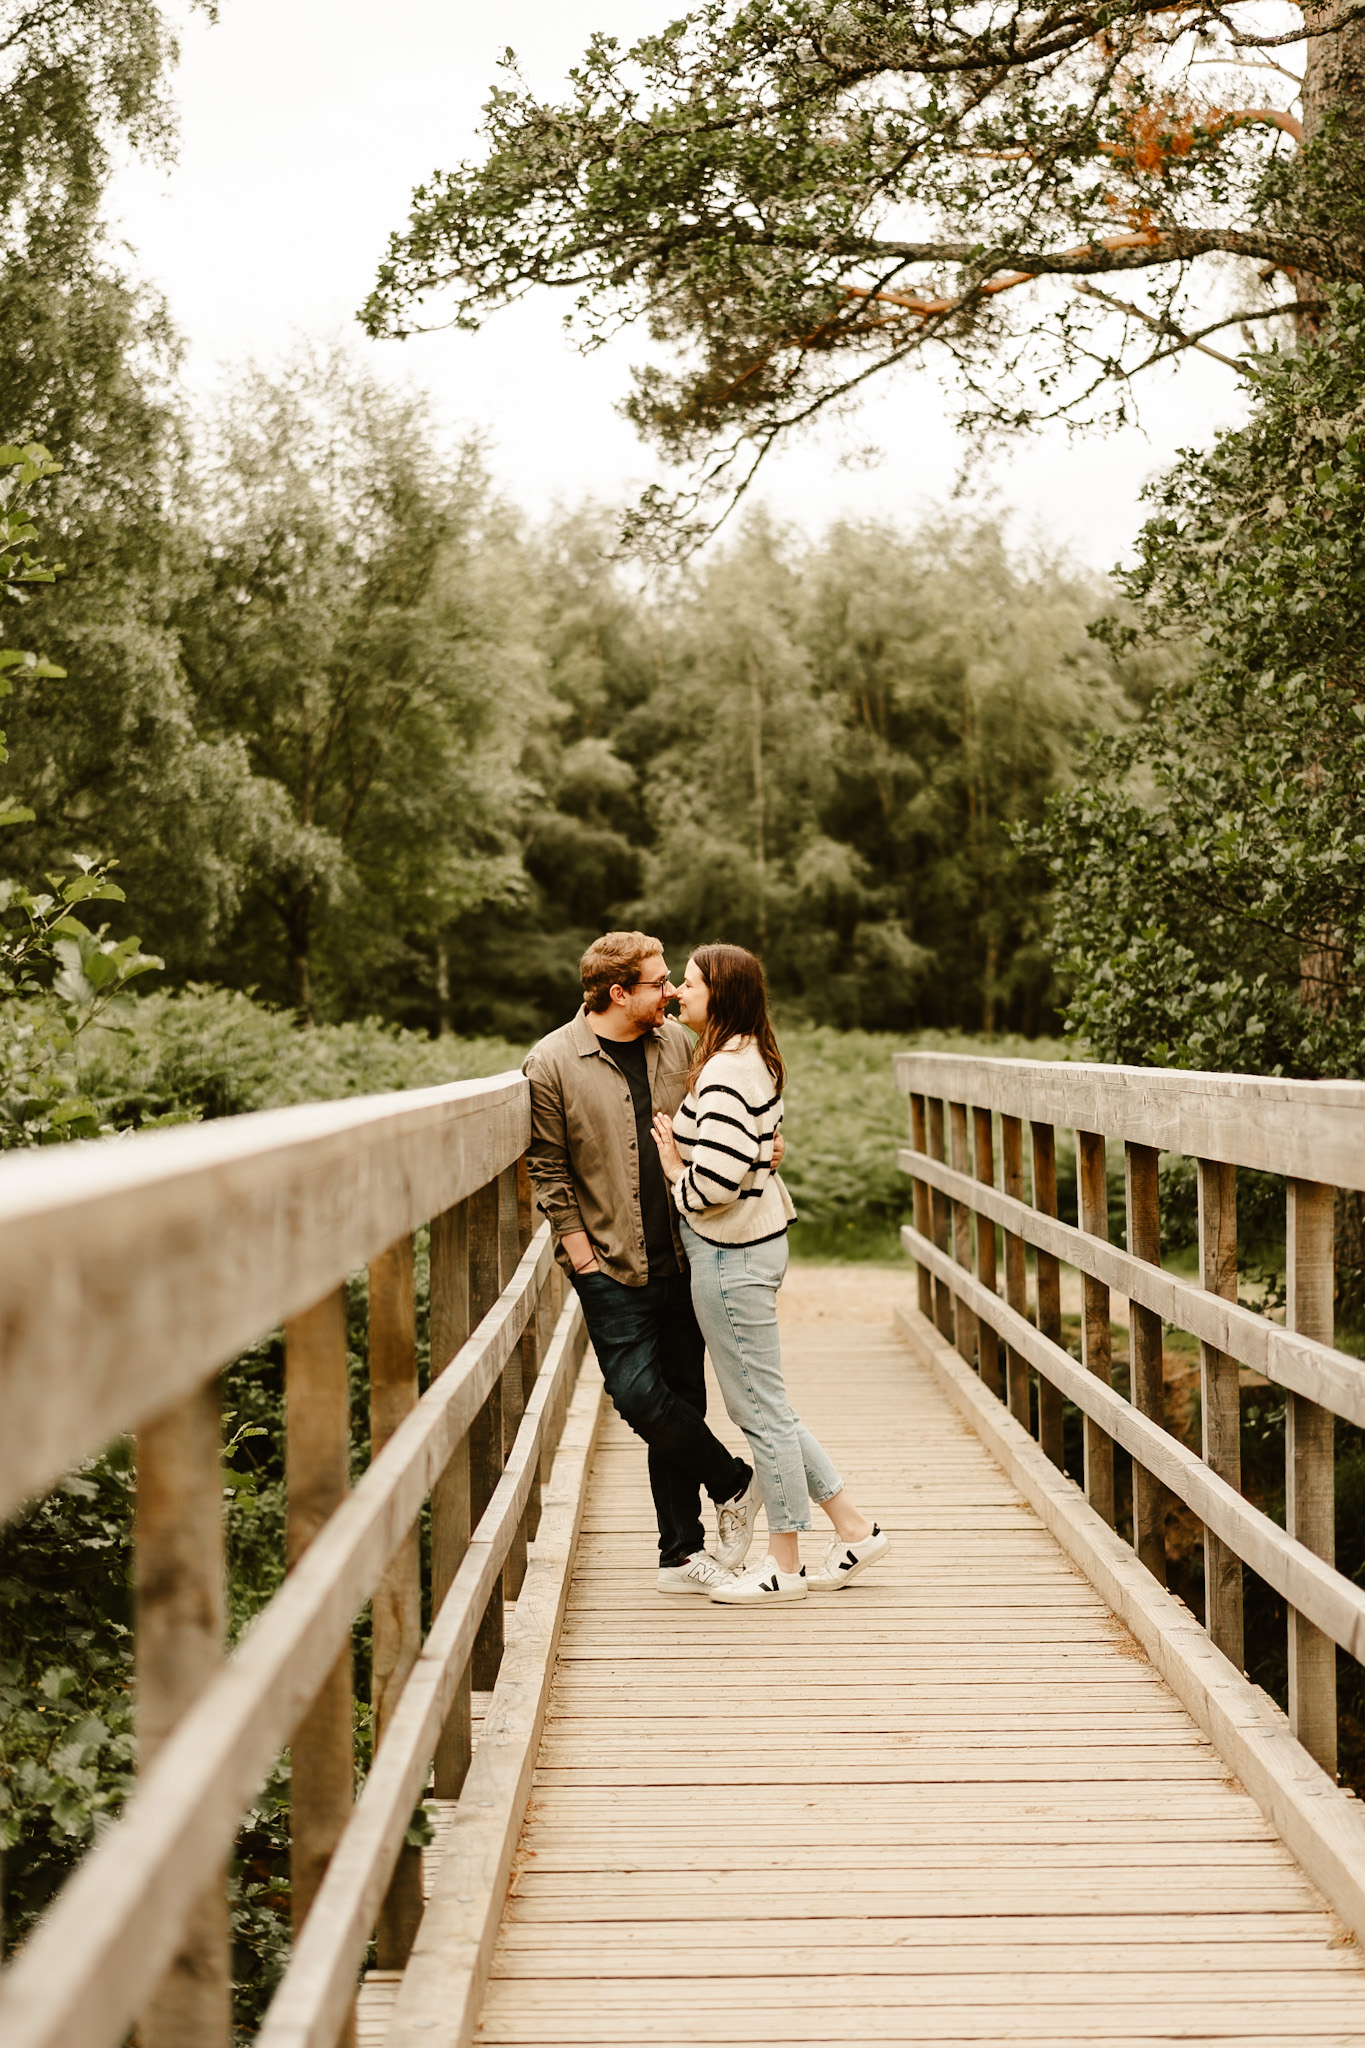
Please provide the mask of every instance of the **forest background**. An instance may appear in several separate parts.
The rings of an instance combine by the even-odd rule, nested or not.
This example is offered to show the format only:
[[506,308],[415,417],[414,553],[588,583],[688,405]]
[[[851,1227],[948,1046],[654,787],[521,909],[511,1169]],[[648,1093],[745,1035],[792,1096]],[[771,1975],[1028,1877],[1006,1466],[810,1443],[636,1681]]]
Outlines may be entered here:
[[[903,1125],[889,1074],[892,1046],[966,1033],[977,1047],[1300,1073],[1361,1072],[1365,879],[1360,668],[1365,332],[1360,286],[1339,291],[1330,345],[1266,359],[1247,426],[1160,481],[1136,567],[1120,586],[947,512],[916,531],[845,522],[812,541],[754,514],[689,565],[647,575],[617,552],[618,517],[588,499],[533,529],[491,487],[480,450],[370,373],[360,346],[304,346],[285,364],[243,366],[208,413],[183,398],[174,323],[106,233],[101,203],[115,146],[170,147],[169,34],[155,9],[82,3],[33,15],[0,100],[0,371],[12,448],[0,454],[10,698],[0,852],[0,1146],[25,1145],[502,1069],[574,1008],[581,948],[617,923],[659,932],[676,971],[703,938],[751,944],[766,960],[792,1070],[789,1166],[807,1251],[887,1251],[908,1197],[893,1156]],[[129,1786],[133,1756],[127,1583],[132,1461],[118,1445],[5,1534],[0,1610],[18,1654],[0,1668],[0,1823],[20,1934]],[[280,1346],[270,1339],[226,1375],[234,1630],[278,1583],[282,1507]],[[258,2014],[287,1942],[287,1766],[280,1769],[243,1834],[233,1878],[240,2024]],[[1247,1176],[1245,1239],[1275,1287],[1274,1190]],[[1342,1444],[1355,1550],[1365,1560],[1365,1452]],[[1162,1208],[1173,1256],[1193,1235],[1191,1188],[1174,1177]],[[363,1289],[354,1291],[357,1460],[364,1460]],[[1344,1327],[1360,1319],[1362,1258],[1340,1266]],[[1270,1472],[1283,1413],[1262,1418]]]

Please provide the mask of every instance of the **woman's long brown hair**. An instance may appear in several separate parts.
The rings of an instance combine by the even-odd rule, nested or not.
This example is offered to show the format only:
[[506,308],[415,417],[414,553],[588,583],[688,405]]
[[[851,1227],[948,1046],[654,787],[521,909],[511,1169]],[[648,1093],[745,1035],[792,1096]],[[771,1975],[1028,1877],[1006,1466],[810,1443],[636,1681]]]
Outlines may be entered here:
[[766,983],[761,962],[748,950],[732,945],[704,945],[695,949],[690,957],[708,986],[709,998],[708,1014],[690,1063],[689,1080],[694,1084],[705,1062],[733,1036],[752,1038],[771,1074],[779,1096],[785,1091],[785,1068],[768,1014]]

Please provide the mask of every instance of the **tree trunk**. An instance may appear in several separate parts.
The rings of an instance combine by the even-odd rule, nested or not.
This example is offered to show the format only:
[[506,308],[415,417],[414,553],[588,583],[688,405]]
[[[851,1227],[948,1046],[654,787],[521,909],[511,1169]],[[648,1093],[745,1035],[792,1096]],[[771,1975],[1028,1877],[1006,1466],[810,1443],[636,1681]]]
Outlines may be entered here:
[[435,977],[437,1004],[437,1023],[438,1035],[443,1037],[451,1034],[452,1028],[448,945],[445,936],[436,939],[435,960]]
[[755,862],[758,897],[758,941],[761,949],[766,945],[766,792],[764,754],[763,695],[758,665],[751,650],[748,659],[751,693],[751,739],[755,829]]
[[1329,113],[1340,112],[1348,123],[1353,137],[1358,138],[1365,127],[1365,20],[1356,20],[1331,34],[1315,35],[1314,22],[1331,19],[1341,11],[1340,0],[1320,0],[1320,4],[1305,7],[1304,16],[1308,37],[1302,97],[1303,141],[1306,148],[1312,145]]
[[289,900],[284,914],[294,988],[295,1006],[302,1024],[310,1028],[315,1022],[311,981],[311,931],[315,892],[310,884],[295,892]]

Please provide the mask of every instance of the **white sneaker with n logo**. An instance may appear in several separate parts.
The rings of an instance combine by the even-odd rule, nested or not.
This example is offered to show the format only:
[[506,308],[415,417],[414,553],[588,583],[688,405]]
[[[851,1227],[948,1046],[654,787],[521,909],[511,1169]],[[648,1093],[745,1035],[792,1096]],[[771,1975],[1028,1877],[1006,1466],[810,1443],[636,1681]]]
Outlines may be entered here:
[[809,1583],[812,1591],[838,1590],[850,1583],[863,1571],[887,1553],[890,1547],[889,1539],[874,1521],[871,1536],[858,1542],[848,1542],[838,1537],[829,1545],[823,1562],[810,1574]]
[[794,1573],[781,1570],[772,1556],[768,1555],[759,1566],[751,1568],[733,1578],[729,1584],[711,1588],[709,1597],[713,1603],[731,1605],[774,1606],[805,1599],[808,1589],[804,1567]]

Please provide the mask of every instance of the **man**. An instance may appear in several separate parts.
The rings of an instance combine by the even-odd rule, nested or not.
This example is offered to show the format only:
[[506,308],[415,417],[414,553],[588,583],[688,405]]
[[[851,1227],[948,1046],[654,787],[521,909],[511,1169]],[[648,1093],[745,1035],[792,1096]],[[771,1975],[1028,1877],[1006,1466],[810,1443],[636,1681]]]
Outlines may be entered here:
[[[687,1091],[691,1041],[681,1025],[664,1015],[673,988],[659,940],[638,932],[611,932],[592,943],[581,960],[584,1006],[572,1021],[538,1042],[523,1065],[531,1088],[532,1134],[528,1163],[539,1207],[552,1225],[557,1257],[571,1275],[606,1386],[617,1411],[648,1446],[648,1468],[659,1530],[659,1590],[706,1594],[744,1561],[761,1497],[750,1465],[727,1450],[705,1423],[704,1344],[693,1310],[675,1210],[652,1136],[653,1114],[676,1112]],[[717,1554],[706,1552],[699,1502],[703,1486],[718,1507]]]

